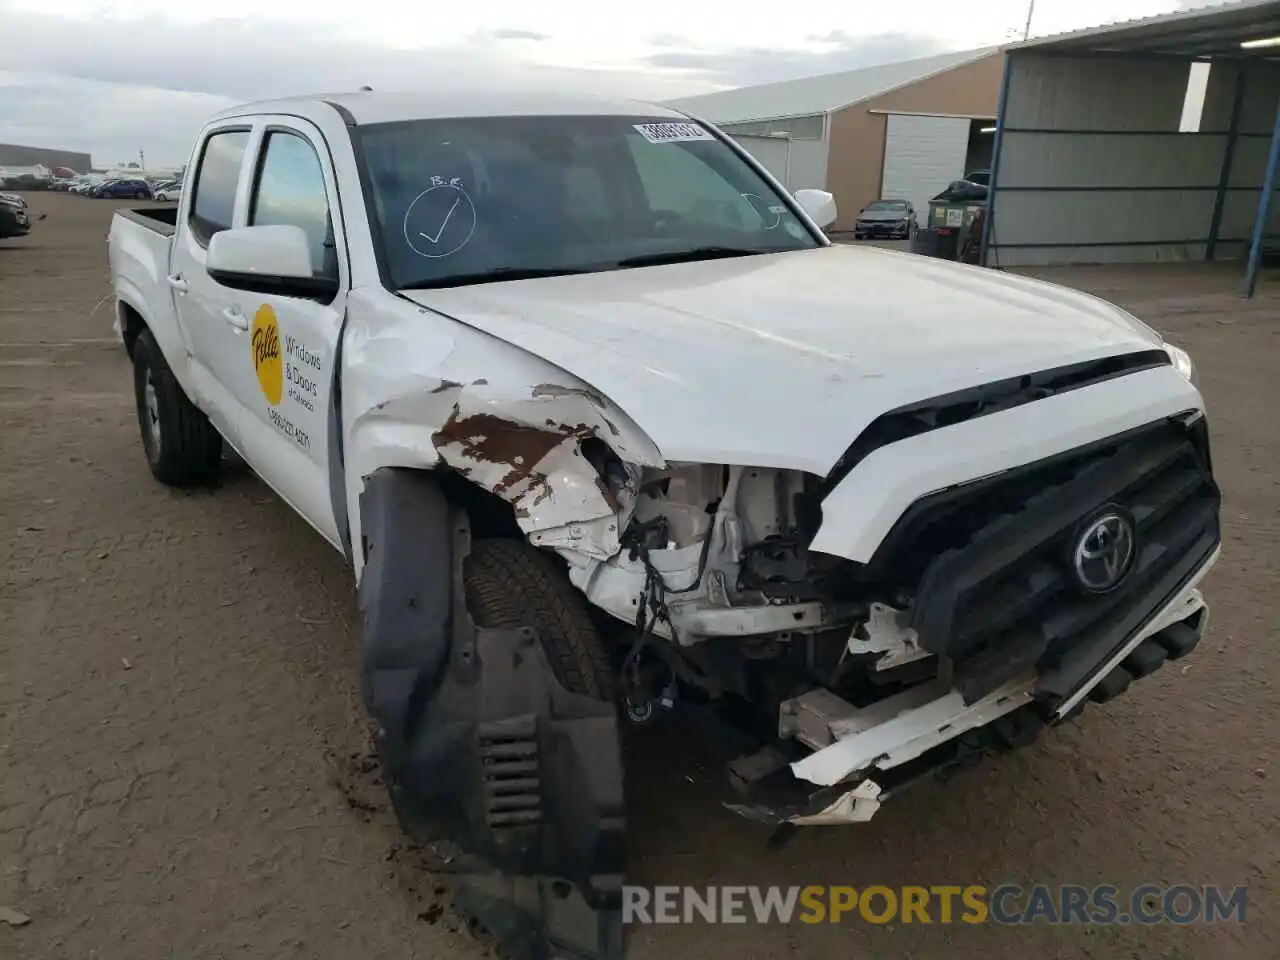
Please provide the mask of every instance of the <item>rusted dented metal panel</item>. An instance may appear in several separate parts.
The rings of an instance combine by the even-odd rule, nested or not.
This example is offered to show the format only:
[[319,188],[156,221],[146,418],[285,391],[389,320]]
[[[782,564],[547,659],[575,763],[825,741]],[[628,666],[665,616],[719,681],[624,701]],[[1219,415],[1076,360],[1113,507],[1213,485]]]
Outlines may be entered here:
[[534,469],[557,447],[593,435],[592,429],[581,423],[575,426],[549,424],[542,428],[501,418],[490,413],[477,413],[464,417],[456,406],[453,413],[440,430],[433,434],[434,445],[446,463],[458,470],[467,469],[472,480],[482,483],[496,494],[513,499],[532,496],[531,508],[551,497],[546,474]]
[[[616,442],[621,435],[617,425],[604,414],[609,401],[587,387],[544,383],[529,388],[528,399],[491,400],[473,389],[458,387],[452,411],[443,425],[432,434],[432,443],[441,462],[511,504],[519,526],[542,546],[576,550],[603,560],[619,551],[622,516],[633,506],[639,467],[625,465],[626,447]],[[582,443],[596,437],[617,455],[627,482],[615,490],[601,475],[597,466],[583,454]]]
[[[342,408],[347,496],[357,499],[368,477],[381,467],[450,468],[509,503],[523,532],[540,547],[578,552],[603,561],[618,552],[619,528],[633,502],[641,467],[661,467],[665,461],[652,440],[615,403],[590,384],[525,351],[488,337],[457,337],[422,316],[405,317],[382,314],[370,306],[363,326],[350,332],[345,346]],[[581,444],[596,438],[625,465],[615,476],[616,494],[603,483],[597,465],[583,455]],[[360,517],[352,517],[352,538],[359,542]],[[358,551],[355,560],[358,580],[363,563]]]

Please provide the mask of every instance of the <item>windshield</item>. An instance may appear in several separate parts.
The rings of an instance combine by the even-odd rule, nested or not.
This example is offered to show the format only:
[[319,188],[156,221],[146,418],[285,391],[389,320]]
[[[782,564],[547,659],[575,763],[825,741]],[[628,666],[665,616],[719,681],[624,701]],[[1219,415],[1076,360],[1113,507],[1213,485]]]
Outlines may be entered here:
[[784,201],[733,149],[699,125],[641,116],[524,116],[421,120],[358,127],[364,159],[365,186],[377,223],[386,270],[396,289],[443,286],[494,279],[587,272],[696,259],[809,249],[821,244]]
[[889,201],[881,200],[870,203],[865,209],[869,211],[906,211],[906,201]]

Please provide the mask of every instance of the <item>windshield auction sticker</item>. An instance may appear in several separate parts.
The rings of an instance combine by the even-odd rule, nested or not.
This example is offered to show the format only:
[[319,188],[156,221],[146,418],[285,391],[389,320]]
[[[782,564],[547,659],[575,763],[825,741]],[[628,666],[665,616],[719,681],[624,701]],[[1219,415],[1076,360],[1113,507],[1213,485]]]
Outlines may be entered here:
[[654,123],[635,124],[634,128],[650,142],[655,144],[677,142],[714,140],[716,138],[700,124],[688,122],[664,122]]

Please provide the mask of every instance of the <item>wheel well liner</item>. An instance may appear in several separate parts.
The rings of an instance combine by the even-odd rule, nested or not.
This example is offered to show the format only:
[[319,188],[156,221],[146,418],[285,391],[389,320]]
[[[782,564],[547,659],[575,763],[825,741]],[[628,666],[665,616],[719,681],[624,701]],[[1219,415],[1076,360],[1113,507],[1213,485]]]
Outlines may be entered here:
[[146,330],[147,326],[140,312],[130,304],[124,301],[117,301],[117,306],[120,322],[120,328],[124,346],[127,354],[132,358],[133,348],[142,332]]
[[[625,863],[623,779],[615,705],[570,692],[557,679],[533,629],[477,629],[467,610],[462,568],[471,548],[468,511],[450,500],[436,471],[381,467],[368,478],[360,499],[365,566],[358,591],[362,613],[362,689],[366,706],[378,727],[378,745],[392,802],[402,826],[419,842],[447,840],[464,852],[457,860],[455,900],[473,912],[523,960],[565,954],[596,957],[619,956],[621,883]],[[510,877],[528,877],[561,891],[534,904],[517,902]],[[495,869],[509,881],[492,887]]]

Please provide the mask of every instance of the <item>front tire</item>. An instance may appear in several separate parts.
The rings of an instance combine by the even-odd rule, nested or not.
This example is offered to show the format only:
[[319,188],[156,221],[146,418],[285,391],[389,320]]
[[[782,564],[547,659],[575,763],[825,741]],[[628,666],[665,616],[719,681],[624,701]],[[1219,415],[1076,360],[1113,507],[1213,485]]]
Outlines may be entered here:
[[158,480],[169,486],[188,486],[210,482],[218,475],[222,452],[222,438],[205,416],[186,396],[149,332],[143,331],[135,342],[132,353],[136,407],[143,445],[151,471]]
[[559,682],[569,691],[603,701],[615,701],[617,685],[607,649],[593,621],[588,602],[569,581],[553,557],[522,541],[502,539],[479,539],[474,541],[463,570],[468,609],[477,627],[491,629],[531,627],[536,630],[552,670]]

